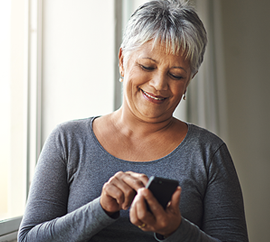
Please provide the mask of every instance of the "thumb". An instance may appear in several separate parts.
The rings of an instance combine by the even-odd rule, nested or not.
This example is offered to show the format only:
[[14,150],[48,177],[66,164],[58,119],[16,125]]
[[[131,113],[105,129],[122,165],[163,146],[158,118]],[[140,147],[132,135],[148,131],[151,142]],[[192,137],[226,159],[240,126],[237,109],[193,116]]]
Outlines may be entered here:
[[169,204],[168,209],[175,211],[179,210],[179,207],[181,195],[181,188],[179,185],[176,190],[172,196],[171,202]]

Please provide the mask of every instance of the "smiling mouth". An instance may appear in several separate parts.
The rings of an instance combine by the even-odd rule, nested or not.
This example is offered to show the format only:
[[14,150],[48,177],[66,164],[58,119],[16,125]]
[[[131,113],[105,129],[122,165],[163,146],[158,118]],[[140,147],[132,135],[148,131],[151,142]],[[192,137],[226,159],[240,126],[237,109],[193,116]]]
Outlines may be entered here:
[[143,90],[141,89],[142,92],[148,97],[155,100],[160,101],[167,99],[166,98],[158,97],[153,96],[148,93],[147,93]]

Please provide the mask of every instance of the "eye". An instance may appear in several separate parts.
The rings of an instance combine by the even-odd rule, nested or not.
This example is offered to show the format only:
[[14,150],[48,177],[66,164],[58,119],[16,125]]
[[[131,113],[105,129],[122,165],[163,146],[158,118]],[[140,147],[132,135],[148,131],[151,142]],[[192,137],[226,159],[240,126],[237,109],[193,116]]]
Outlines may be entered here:
[[180,80],[183,79],[183,76],[173,75],[174,74],[169,74],[172,78],[176,80]]
[[139,66],[144,70],[149,71],[155,70],[154,69],[154,67],[142,65]]

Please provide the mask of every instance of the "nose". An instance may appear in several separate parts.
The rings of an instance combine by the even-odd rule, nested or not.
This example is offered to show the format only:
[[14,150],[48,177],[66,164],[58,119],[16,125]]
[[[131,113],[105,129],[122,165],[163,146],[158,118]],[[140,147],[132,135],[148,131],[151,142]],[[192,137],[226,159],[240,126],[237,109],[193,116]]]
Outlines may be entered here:
[[163,90],[167,90],[168,88],[168,82],[167,75],[164,73],[156,73],[156,74],[152,76],[152,78],[150,82],[150,85],[154,87],[157,91]]

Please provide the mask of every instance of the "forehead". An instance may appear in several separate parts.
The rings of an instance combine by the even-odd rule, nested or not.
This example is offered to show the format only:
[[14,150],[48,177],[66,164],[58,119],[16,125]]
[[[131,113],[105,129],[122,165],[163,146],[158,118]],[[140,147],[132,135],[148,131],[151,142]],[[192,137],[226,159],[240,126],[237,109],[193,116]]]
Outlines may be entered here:
[[190,62],[186,57],[184,53],[181,49],[176,53],[174,54],[172,50],[168,48],[165,43],[159,42],[155,42],[151,40],[142,45],[136,50],[133,51],[134,55],[138,58],[152,58],[157,61],[171,61],[181,63],[185,63],[186,65],[190,65]]

